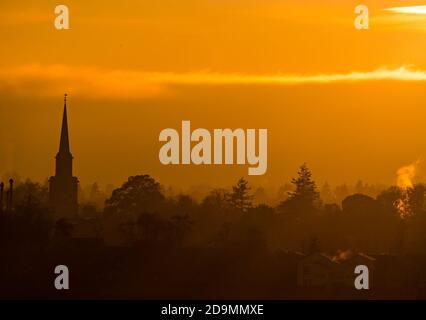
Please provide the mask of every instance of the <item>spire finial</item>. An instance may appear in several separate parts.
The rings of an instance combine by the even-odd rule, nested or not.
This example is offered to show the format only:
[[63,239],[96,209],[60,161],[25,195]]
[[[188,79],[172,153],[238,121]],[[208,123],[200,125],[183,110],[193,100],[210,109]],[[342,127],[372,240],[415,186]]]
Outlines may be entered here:
[[59,153],[68,154],[70,154],[69,142],[68,133],[67,111],[66,99],[68,94],[66,92],[64,95],[64,105],[63,116],[61,133],[60,144]]

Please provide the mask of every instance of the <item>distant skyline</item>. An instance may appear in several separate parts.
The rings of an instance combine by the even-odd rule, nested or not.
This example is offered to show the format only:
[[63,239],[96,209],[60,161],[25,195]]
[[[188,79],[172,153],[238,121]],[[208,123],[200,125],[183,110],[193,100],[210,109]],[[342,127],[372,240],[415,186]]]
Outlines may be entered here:
[[395,1],[371,0],[364,2],[370,8],[370,30],[359,31],[354,28],[354,9],[359,1],[279,1],[275,0],[233,1],[194,0],[153,2],[125,0],[118,3],[69,1],[71,30],[58,31],[53,26],[55,2],[47,1],[26,1],[0,4],[0,120],[0,176],[11,171],[42,182],[54,173],[53,158],[58,147],[63,93],[69,92],[69,125],[71,145],[75,159],[75,172],[83,185],[93,182],[119,185],[131,175],[147,173],[166,185],[197,185],[228,186],[247,173],[247,167],[236,166],[200,167],[165,167],[158,161],[158,135],[163,128],[179,128],[182,120],[189,120],[196,128],[268,128],[268,170],[267,175],[247,178],[252,184],[275,187],[289,181],[301,163],[307,162],[319,184],[324,182],[353,184],[360,179],[368,183],[394,184],[398,169],[420,159],[418,181],[423,180],[422,161],[426,153],[425,103],[426,99],[426,16],[419,10],[400,8],[423,5],[418,1]]

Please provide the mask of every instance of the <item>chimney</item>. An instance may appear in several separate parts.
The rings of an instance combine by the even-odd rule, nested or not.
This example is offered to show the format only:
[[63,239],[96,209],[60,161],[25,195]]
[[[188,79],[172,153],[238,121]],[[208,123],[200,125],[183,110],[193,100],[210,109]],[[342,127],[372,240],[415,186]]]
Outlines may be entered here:
[[9,207],[9,191],[10,190],[6,191],[6,212],[8,212],[10,208]]
[[4,184],[2,181],[0,184],[0,214],[4,213],[3,212],[3,198],[4,188]]
[[13,185],[14,181],[15,180],[11,179],[9,181],[10,186],[9,187],[9,209],[12,210],[13,206]]

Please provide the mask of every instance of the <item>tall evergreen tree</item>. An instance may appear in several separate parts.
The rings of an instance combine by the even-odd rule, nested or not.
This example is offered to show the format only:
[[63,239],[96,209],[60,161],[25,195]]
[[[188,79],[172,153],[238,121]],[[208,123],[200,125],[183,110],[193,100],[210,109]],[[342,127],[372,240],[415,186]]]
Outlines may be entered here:
[[252,200],[253,196],[249,193],[251,188],[248,185],[248,181],[247,181],[243,178],[241,178],[237,183],[236,185],[231,188],[233,189],[230,194],[228,199],[231,206],[243,212],[245,212],[250,208],[252,207]]
[[317,190],[316,183],[312,179],[312,174],[310,170],[304,162],[301,166],[298,172],[298,177],[292,179],[291,183],[295,186],[295,190],[289,192],[289,200],[297,201],[313,207],[318,205],[320,198],[319,192]]

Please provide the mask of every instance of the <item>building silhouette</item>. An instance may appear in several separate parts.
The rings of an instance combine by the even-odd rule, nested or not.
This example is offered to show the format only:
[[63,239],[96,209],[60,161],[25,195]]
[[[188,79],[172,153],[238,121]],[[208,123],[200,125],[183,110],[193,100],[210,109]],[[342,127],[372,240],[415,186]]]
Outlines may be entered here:
[[72,218],[77,216],[78,212],[78,200],[77,196],[78,192],[78,179],[73,176],[73,167],[72,163],[73,159],[70,149],[68,130],[67,111],[66,98],[68,94],[64,94],[64,107],[61,132],[59,150],[56,156],[56,161],[55,176],[52,176],[49,180],[49,202],[56,218]]

